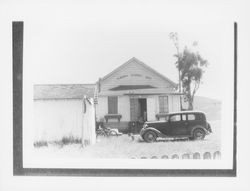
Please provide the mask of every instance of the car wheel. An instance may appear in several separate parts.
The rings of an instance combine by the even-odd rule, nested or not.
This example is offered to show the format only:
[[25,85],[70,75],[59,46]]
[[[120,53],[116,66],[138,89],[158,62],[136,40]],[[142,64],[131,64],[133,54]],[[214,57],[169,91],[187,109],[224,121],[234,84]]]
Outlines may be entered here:
[[145,133],[143,137],[146,142],[155,142],[157,137],[155,133],[151,131],[149,131]]
[[118,135],[116,131],[112,130],[109,132],[109,136],[117,136]]
[[205,136],[205,131],[203,129],[197,128],[199,129],[195,129],[193,133],[193,139],[198,140],[203,140]]

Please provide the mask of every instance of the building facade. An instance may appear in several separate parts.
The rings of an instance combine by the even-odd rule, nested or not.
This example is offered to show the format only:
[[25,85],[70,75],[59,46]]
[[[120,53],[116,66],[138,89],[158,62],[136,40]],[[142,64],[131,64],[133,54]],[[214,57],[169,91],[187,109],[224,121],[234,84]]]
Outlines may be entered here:
[[[34,108],[35,140],[57,140],[71,136],[78,138],[84,137],[83,134],[88,134],[89,130],[83,128],[89,125],[83,125],[89,120],[84,111],[83,97],[94,98],[94,103],[93,108],[95,111],[93,121],[96,120],[98,122],[103,121],[106,127],[116,128],[120,131],[126,133],[133,131],[138,133],[144,121],[163,120],[168,113],[181,110],[180,101],[180,95],[177,91],[177,85],[173,82],[136,58],[133,58],[128,61],[113,71],[102,78],[95,84],[66,84],[34,85]],[[97,128],[92,122],[91,131]]]
[[123,132],[128,132],[132,126],[136,126],[137,131],[141,128],[141,124],[145,121],[160,120],[166,117],[167,113],[181,110],[180,101],[180,95],[177,91],[177,85],[173,82],[136,58],[133,58],[128,61],[101,79],[97,82],[98,94],[98,103],[96,106],[96,117],[97,121],[104,121],[104,125],[113,128],[117,128]]

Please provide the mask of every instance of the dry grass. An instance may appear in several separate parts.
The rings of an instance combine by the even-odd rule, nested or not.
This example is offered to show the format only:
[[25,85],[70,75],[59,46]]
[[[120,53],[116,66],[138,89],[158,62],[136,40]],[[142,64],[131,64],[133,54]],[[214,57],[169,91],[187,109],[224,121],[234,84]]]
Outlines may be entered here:
[[[116,137],[99,137],[95,145],[85,147],[81,147],[80,142],[76,142],[66,145],[59,149],[53,149],[53,154],[57,154],[74,156],[78,156],[86,158],[140,158],[144,157],[149,158],[155,157],[160,158],[164,155],[173,156],[171,155],[176,154],[181,155],[185,153],[192,154],[198,152],[202,154],[206,152],[213,152],[220,151],[220,121],[210,122],[213,130],[213,134],[207,136],[204,140],[198,141],[181,140],[165,139],[161,139],[154,143],[145,143],[138,134],[133,139],[127,135],[124,135]],[[48,149],[43,149],[43,151],[47,150],[55,146],[49,143]]]
[[37,148],[38,148],[46,146],[47,147],[48,146],[48,142],[46,141],[37,141],[33,143],[33,146]]
[[71,144],[81,144],[81,140],[80,138],[76,138],[71,135],[69,136],[64,136],[61,140],[51,141],[45,141],[43,140],[34,142],[34,144],[33,144],[35,148],[38,148],[46,146],[46,148],[49,144],[50,146],[52,145],[61,147]]

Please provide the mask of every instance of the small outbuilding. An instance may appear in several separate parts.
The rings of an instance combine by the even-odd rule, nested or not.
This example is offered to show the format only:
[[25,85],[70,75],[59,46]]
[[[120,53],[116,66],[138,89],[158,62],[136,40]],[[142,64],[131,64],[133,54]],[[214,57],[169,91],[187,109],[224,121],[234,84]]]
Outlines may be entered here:
[[84,145],[91,144],[95,143],[96,136],[95,135],[95,108],[93,99],[94,95],[95,85],[89,84],[73,84],[55,85],[52,84],[48,85],[34,85],[34,125],[35,141],[59,141],[64,138],[69,139],[82,140]]

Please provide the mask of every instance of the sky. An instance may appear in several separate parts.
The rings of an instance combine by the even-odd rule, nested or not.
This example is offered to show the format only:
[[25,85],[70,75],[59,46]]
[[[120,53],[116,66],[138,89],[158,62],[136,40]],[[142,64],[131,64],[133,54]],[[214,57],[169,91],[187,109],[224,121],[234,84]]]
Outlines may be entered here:
[[[145,3],[143,7],[139,4],[134,3],[132,7],[130,3],[118,4],[101,4],[103,3],[96,4],[86,0],[86,4],[62,3],[58,8],[58,4],[42,4],[38,6],[27,4],[23,5],[23,9],[13,7],[13,12],[22,12],[20,19],[24,21],[24,74],[28,75],[34,84],[78,84],[95,83],[99,78],[104,76],[124,63],[131,58],[135,57],[175,82],[178,83],[178,74],[175,64],[176,60],[173,55],[177,53],[173,43],[169,37],[169,32],[177,32],[179,37],[179,42],[180,50],[183,50],[185,46],[200,53],[203,58],[207,60],[209,64],[204,74],[200,88],[197,93],[197,95],[221,99],[221,90],[222,68],[223,57],[227,57],[228,52],[224,51],[224,47],[233,45],[229,43],[232,39],[227,39],[228,35],[224,33],[233,33],[233,23],[230,31],[227,30],[226,24],[212,20],[197,20],[197,15],[202,13],[206,10],[197,10],[197,13],[190,13],[195,19],[188,20],[184,17],[172,12],[171,9],[163,9],[157,4],[149,4]],[[199,44],[195,47],[191,46],[195,40]]]

